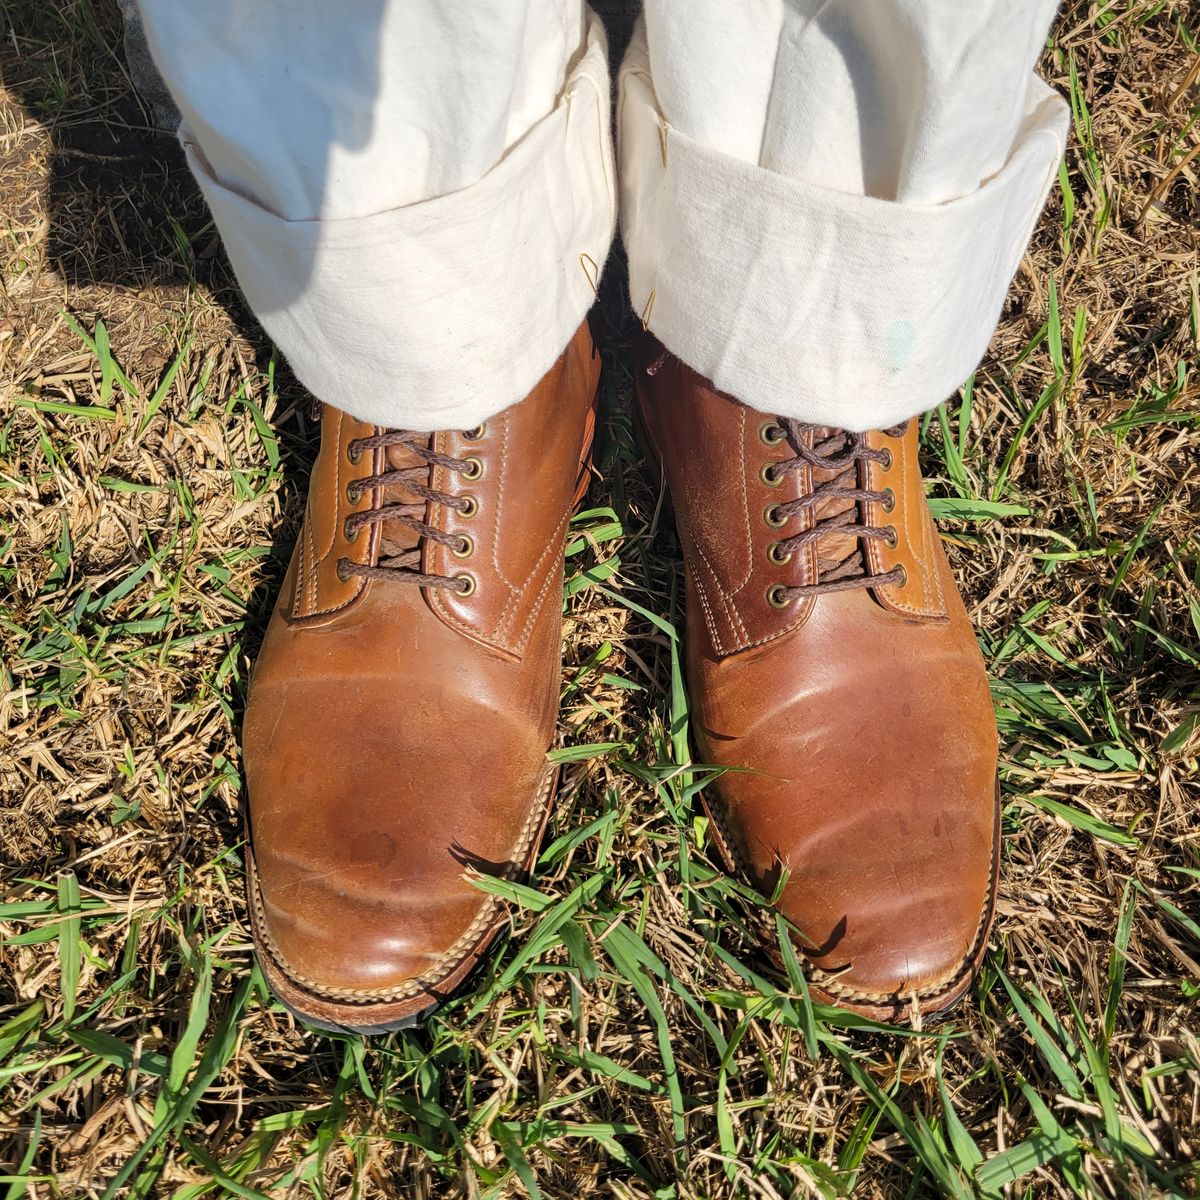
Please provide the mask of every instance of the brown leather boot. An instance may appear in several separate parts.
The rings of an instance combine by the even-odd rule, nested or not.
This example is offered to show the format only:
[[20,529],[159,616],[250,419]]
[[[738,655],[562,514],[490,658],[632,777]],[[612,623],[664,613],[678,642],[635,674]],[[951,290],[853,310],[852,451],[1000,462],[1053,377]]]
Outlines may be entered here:
[[585,486],[599,368],[586,324],[530,396],[472,431],[416,434],[373,427],[326,406],[304,524],[252,678],[243,734],[253,852],[248,863],[249,904],[258,956],[271,987],[287,1005],[316,1025],[369,1033],[401,1027],[433,1008],[466,978],[505,919],[504,907],[468,881],[469,873],[516,876],[531,866],[555,793],[557,771],[546,759],[555,731],[560,676],[562,550],[572,509]]
[[808,958],[813,998],[881,1019],[897,1020],[946,1008],[968,988],[984,951],[994,907],[998,862],[997,733],[982,659],[926,505],[918,463],[916,423],[861,435],[764,416],[731,399],[659,348],[648,348],[646,368],[638,372],[643,419],[670,486],[686,563],[688,673],[697,761],[740,769],[721,775],[706,796],[712,827],[725,856],[769,896],[787,871],[778,907],[799,931],[794,940]]

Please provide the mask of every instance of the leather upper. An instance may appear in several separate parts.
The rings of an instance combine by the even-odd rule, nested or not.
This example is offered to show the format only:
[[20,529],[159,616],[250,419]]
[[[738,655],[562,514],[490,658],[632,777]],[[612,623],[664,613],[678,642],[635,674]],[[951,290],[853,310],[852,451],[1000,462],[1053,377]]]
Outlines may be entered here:
[[470,576],[470,593],[348,573],[346,564],[377,565],[383,539],[418,541],[394,523],[347,525],[348,517],[414,498],[401,487],[359,487],[362,480],[423,461],[392,445],[357,451],[354,442],[384,433],[326,406],[304,524],[252,678],[243,734],[254,860],[251,900],[265,953],[287,980],[331,1001],[399,1001],[435,983],[483,939],[496,922],[495,904],[467,880],[469,870],[507,875],[527,863],[545,820],[554,776],[545,757],[554,735],[560,674],[562,548],[592,434],[598,365],[585,324],[552,369],[528,397],[475,431],[434,433],[433,453],[476,461],[467,472],[429,466],[429,489],[470,500],[465,513],[430,501],[424,520],[460,535],[450,547],[425,539],[420,549],[422,571],[451,578]]
[[[827,551],[818,538],[783,563],[772,560],[772,545],[811,526],[821,510],[805,509],[781,524],[774,508],[812,492],[813,472],[808,468],[778,477],[768,468],[793,454],[772,418],[737,403],[670,356],[662,356],[638,376],[643,418],[671,490],[687,571],[687,669],[697,761],[734,768],[709,787],[710,808],[725,848],[764,894],[772,894],[783,870],[789,874],[778,905],[799,931],[796,940],[817,970],[818,994],[877,1015],[896,1016],[913,996],[923,1003],[965,986],[987,933],[995,875],[997,734],[982,658],[927,508],[918,462],[916,422],[902,431],[868,433],[864,444],[873,454],[858,465],[859,487],[880,497],[861,502],[860,522],[888,536],[859,538],[866,573],[897,580],[772,604],[772,588],[813,585]],[[857,539],[834,533],[842,553]]]

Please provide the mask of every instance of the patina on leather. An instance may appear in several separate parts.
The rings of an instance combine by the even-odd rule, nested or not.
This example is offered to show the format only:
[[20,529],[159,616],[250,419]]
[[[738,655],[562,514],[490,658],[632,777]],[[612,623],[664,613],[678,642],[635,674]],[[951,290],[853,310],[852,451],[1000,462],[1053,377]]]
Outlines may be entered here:
[[272,987],[294,1010],[323,1025],[369,1031],[400,1025],[435,1005],[466,977],[505,918],[504,908],[468,881],[471,873],[512,876],[528,868],[544,827],[557,777],[546,756],[554,736],[560,676],[562,550],[570,513],[586,483],[599,365],[585,324],[530,396],[474,430],[417,435],[365,425],[327,406],[304,524],[253,675],[243,734],[253,848],[249,874],[250,908],[259,957]]
[[808,960],[814,997],[880,1018],[901,1019],[947,1007],[967,988],[984,950],[995,900],[998,824],[996,796],[997,735],[982,659],[925,501],[918,460],[916,423],[859,435],[759,414],[720,392],[648,339],[637,380],[643,421],[670,488],[684,552],[687,578],[687,670],[697,762],[738,768],[719,777],[705,798],[722,851],[767,896],[787,873],[779,904]]

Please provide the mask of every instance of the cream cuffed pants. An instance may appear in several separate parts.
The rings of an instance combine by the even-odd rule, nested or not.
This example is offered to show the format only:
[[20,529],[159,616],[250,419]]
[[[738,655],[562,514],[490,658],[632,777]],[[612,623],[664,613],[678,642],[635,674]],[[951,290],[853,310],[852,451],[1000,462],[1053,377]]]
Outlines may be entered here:
[[614,156],[605,35],[583,0],[140,0],[153,55],[183,114],[181,137],[249,304],[303,382],[318,398],[379,425],[420,430],[470,427],[522,398],[553,363],[588,310],[620,211],[634,308],[670,351],[750,407],[854,430],[888,426],[936,405],[959,386],[980,359],[1063,152],[1068,108],[1033,72],[1056,0],[648,0],[619,75]]

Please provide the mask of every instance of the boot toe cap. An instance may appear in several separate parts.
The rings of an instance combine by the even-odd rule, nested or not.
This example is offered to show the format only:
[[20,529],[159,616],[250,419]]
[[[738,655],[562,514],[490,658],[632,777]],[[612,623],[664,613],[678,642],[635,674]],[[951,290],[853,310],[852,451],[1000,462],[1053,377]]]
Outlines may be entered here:
[[415,889],[394,889],[389,895],[376,897],[316,872],[288,867],[277,860],[270,865],[271,885],[265,890],[257,871],[251,877],[251,905],[260,947],[265,950],[278,970],[293,984],[330,999],[352,1002],[355,998],[394,1002],[434,989],[488,938],[498,922],[497,906],[481,892],[457,888],[447,896]]
[[780,900],[780,909],[803,935],[796,939],[815,970],[816,986],[830,1002],[889,1019],[910,1015],[913,1007],[928,1014],[948,1006],[967,989],[984,951],[994,905],[997,874],[997,832],[994,819],[962,822],[963,835],[952,845],[920,844],[864,830],[845,847],[825,846],[823,855],[796,854],[794,872]]
[[[906,1017],[914,1006],[923,1013],[935,1012],[955,1001],[969,985],[984,947],[991,909],[990,893],[973,896],[970,916],[961,901],[942,909],[904,905],[889,913],[873,912],[851,899],[816,954],[808,944],[802,947],[813,966],[815,990],[831,1003],[890,1019]],[[787,903],[780,905],[799,930],[804,930],[811,913]]]

